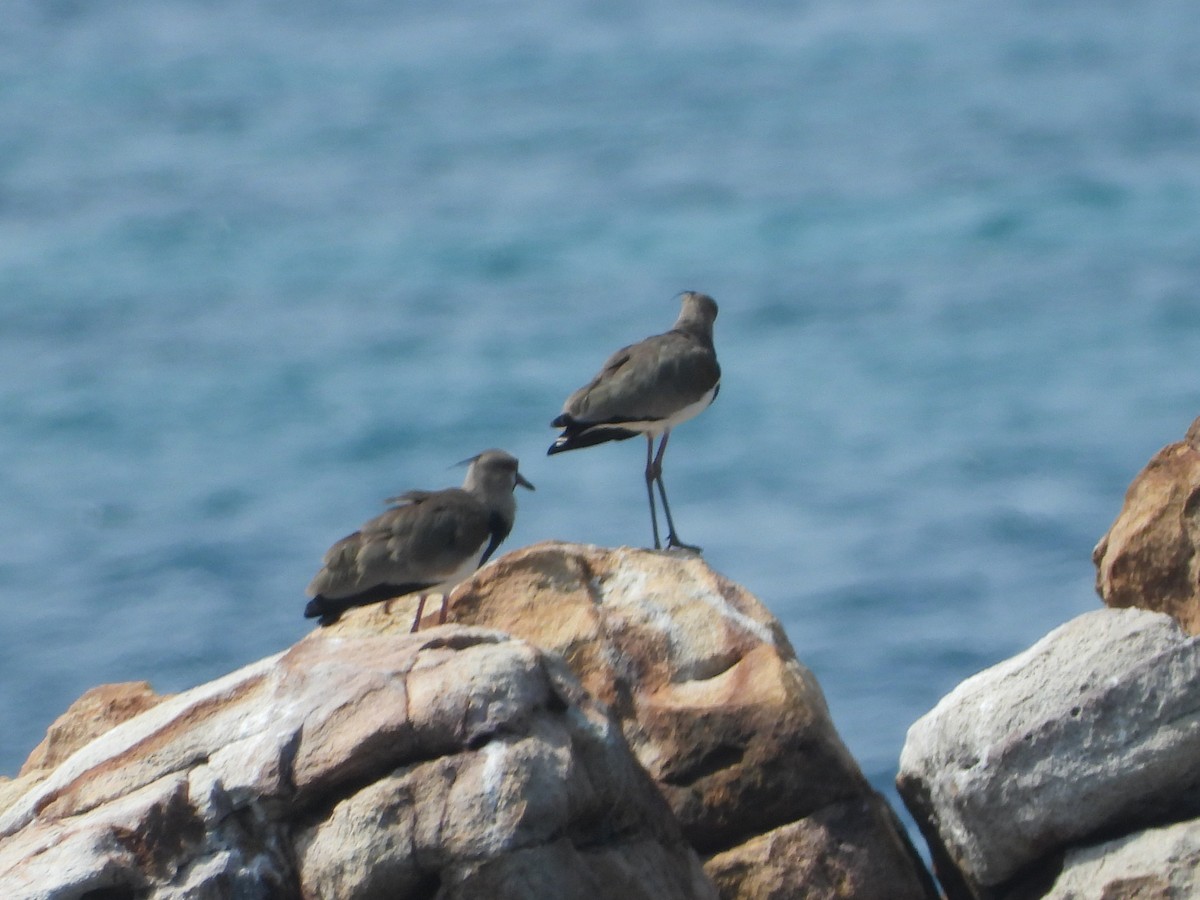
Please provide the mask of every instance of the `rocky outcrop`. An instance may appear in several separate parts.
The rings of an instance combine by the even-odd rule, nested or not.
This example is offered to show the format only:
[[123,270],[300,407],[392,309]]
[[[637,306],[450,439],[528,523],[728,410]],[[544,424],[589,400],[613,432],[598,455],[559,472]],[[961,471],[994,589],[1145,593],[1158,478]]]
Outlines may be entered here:
[[1192,423],[1183,441],[1171,444],[1159,451],[1129,486],[1119,515],[1092,553],[1097,572],[1096,587],[1105,604],[1111,607],[1137,607],[1165,612],[1177,619],[1190,634],[1200,633],[1200,417]]
[[777,619],[750,593],[711,570],[698,556],[546,543],[507,556],[451,595],[453,621],[497,628],[562,655],[591,694],[603,700],[617,717],[637,758],[656,782],[725,898],[805,897],[904,900],[934,896],[932,884],[885,801],[872,790],[835,731],[823,695],[814,677],[797,659]]
[[[910,729],[901,759],[898,787],[932,848],[937,874],[950,898],[1040,897],[1059,878],[1058,897],[1183,897],[1189,894],[1070,893],[1069,886],[1088,878],[1119,879],[1114,868],[1087,864],[1110,851],[1105,842],[1155,826],[1194,819],[1200,809],[1200,638],[1190,637],[1167,615],[1130,609],[1095,611],[1067,623],[1023,653],[965,681]],[[1139,865],[1130,865],[1131,879],[1144,877],[1152,864],[1144,856]],[[1161,882],[1174,875],[1160,869]],[[1134,836],[1127,843],[1152,839]]]
[[629,752],[619,729],[558,660],[500,633],[457,627],[408,636],[315,635],[289,651],[167,700],[112,729],[76,752],[0,815],[0,897],[17,898],[136,897],[591,897],[710,897],[717,896],[667,808]]
[[869,786],[834,732],[819,686],[796,659],[778,623],[757,600],[691,556],[544,543],[504,557],[459,587],[450,599],[452,624],[410,634],[412,600],[358,609],[284,653],[172,698],[143,697],[147,708],[97,735],[60,720],[61,753],[43,756],[0,802],[0,896],[19,898],[143,897],[636,898],[932,898],[932,884],[886,804]]

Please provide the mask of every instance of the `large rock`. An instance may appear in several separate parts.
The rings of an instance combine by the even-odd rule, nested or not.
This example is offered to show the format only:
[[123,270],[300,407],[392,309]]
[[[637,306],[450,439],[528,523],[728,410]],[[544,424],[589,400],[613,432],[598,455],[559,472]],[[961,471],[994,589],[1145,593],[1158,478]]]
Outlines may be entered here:
[[83,898],[432,898],[716,898],[716,893],[667,807],[629,751],[620,729],[557,659],[498,632],[452,627],[415,635],[315,634],[284,653],[162,702],[86,743],[0,813],[0,897],[18,900]]
[[1025,652],[963,682],[910,729],[901,757],[898,787],[931,846],[939,878],[950,897],[1000,898],[1022,883],[1045,878],[1044,867],[1054,868],[1064,850],[1129,830],[1195,815],[1200,767],[1200,638],[1188,637],[1170,617],[1143,610],[1104,610],[1086,614],[1060,627]]
[[[887,804],[871,788],[834,729],[823,694],[811,673],[798,661],[777,619],[755,598],[692,555],[547,542],[509,554],[458,588],[450,597],[451,618],[457,622],[500,629],[562,655],[590,693],[607,703],[618,719],[638,759],[654,779],[726,899],[772,897],[904,899],[934,897],[933,884]],[[770,894],[763,892],[768,857],[772,882],[785,886]]]
[[765,898],[928,900],[936,896],[931,881],[884,800],[871,789],[834,730],[814,677],[797,660],[779,624],[757,600],[689,555],[549,543],[509,554],[459,587],[450,599],[452,626],[434,630],[437,602],[421,633],[408,634],[416,601],[405,600],[354,610],[289,651],[158,705],[91,741],[0,812],[0,895],[66,898],[104,887],[108,896],[201,897],[639,898],[706,897]]
[[1106,605],[1116,608],[1137,607],[1165,612],[1178,620],[1190,634],[1200,633],[1200,441],[1200,417],[1192,423],[1183,441],[1171,444],[1159,451],[1129,486],[1120,514],[1092,552],[1097,571],[1096,588]]
[[1200,897],[1200,819],[1143,831],[1132,835],[1067,853],[1061,870],[1052,887],[1044,896],[1044,900],[1081,900],[1085,898],[1102,898],[1106,900],[1183,900]]

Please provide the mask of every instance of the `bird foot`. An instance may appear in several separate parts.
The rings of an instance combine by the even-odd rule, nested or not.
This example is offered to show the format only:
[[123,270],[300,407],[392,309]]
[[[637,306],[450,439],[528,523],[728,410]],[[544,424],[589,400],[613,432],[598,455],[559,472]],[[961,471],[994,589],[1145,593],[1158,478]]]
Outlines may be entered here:
[[685,543],[679,540],[675,534],[669,534],[667,541],[667,549],[670,550],[676,548],[689,551],[698,555],[702,555],[702,548],[698,546]]

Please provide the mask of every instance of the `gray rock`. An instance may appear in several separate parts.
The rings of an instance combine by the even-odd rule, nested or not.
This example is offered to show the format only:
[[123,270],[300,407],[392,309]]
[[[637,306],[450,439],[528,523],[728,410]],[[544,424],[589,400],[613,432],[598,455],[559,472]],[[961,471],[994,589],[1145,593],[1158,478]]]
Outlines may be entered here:
[[1053,887],[1044,896],[1044,900],[1087,900],[1093,898],[1140,900],[1183,900],[1200,896],[1200,820],[1192,820],[1164,827],[1148,829],[1120,839],[1070,851],[1065,858],[1063,868]]
[[1174,811],[1194,803],[1200,753],[1200,645],[1166,615],[1134,609],[1089,612],[1059,628],[1026,651],[963,682],[911,728],[902,752],[898,788],[932,847],[939,875],[951,896],[989,896],[1034,865],[1066,848],[1138,823],[1169,821]]

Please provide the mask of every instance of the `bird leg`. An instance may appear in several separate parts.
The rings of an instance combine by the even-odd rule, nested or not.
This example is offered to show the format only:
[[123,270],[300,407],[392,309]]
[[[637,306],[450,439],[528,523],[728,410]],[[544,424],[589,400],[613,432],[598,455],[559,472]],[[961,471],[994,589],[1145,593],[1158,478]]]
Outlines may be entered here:
[[448,597],[449,591],[447,588],[443,593],[440,613],[439,618],[439,625],[443,625],[446,623],[448,604]]
[[670,432],[668,429],[663,435],[658,452],[653,462],[654,479],[657,483],[668,527],[667,549],[676,547],[698,553],[702,552],[700,547],[684,543],[678,538],[670,511],[662,475],[662,461]]
[[653,487],[654,481],[659,477],[661,469],[661,451],[657,460],[653,455],[654,438],[652,434],[647,434],[647,459],[645,475],[654,539],[654,547],[657,551],[662,548],[659,536],[655,499]]
[[414,633],[420,630],[421,619],[423,614],[424,607],[427,599],[426,594],[422,593],[418,597],[418,605],[416,613],[410,633]]
[[675,547],[688,550],[700,554],[702,551],[700,547],[683,542],[677,536],[670,511],[663,482],[660,476],[657,482],[668,526],[667,549]]

